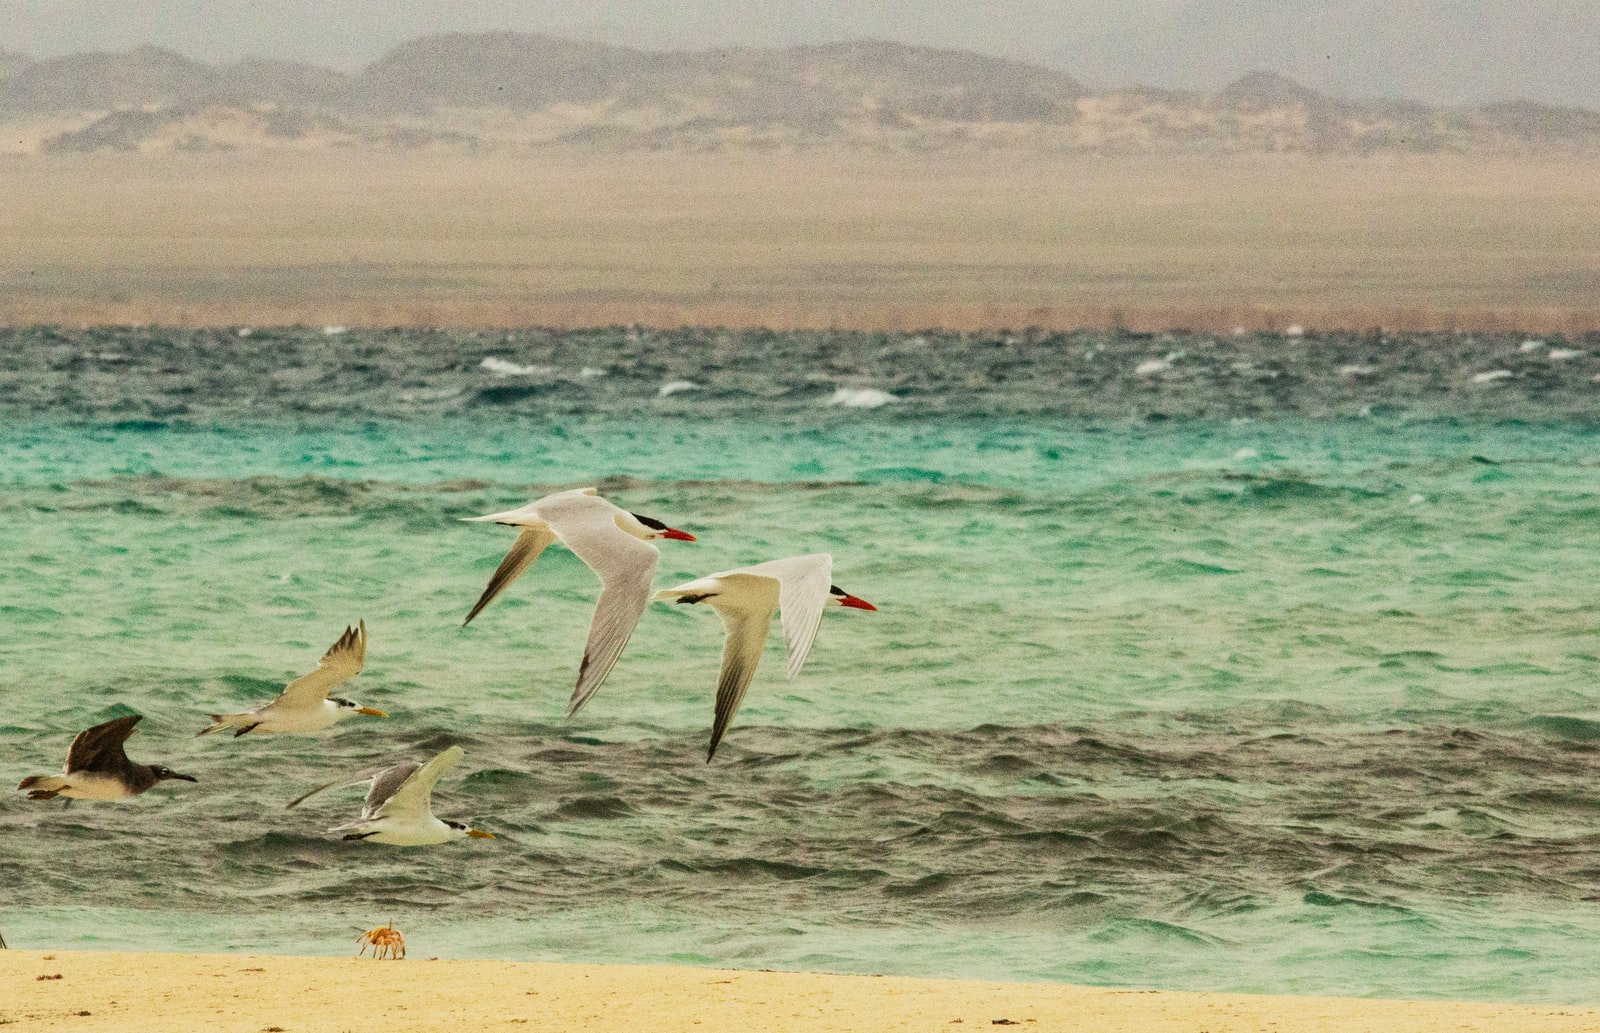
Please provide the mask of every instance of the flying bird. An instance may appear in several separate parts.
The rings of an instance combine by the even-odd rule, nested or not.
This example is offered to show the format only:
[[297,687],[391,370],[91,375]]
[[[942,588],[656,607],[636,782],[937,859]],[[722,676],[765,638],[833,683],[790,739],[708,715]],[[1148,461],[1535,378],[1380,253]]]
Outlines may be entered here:
[[559,540],[598,575],[603,585],[590,626],[575,687],[566,712],[569,719],[597,692],[616,663],[649,602],[652,580],[659,554],[650,539],[696,540],[693,536],[654,519],[628,512],[599,496],[595,488],[587,487],[550,494],[515,510],[464,519],[480,522],[494,522],[523,529],[463,623],[468,623],[521,574],[551,545]]
[[135,714],[116,718],[84,730],[75,737],[69,749],[63,776],[28,776],[19,784],[18,791],[29,790],[28,799],[47,800],[60,796],[70,799],[112,800],[142,794],[160,781],[173,779],[198,782],[193,776],[176,773],[164,765],[131,763],[123,746],[143,716]]
[[709,603],[725,623],[725,639],[718,682],[714,725],[706,761],[711,760],[745,694],[760,659],[774,613],[779,611],[788,655],[787,678],[792,681],[800,672],[815,638],[824,608],[831,606],[876,610],[875,606],[831,584],[831,555],[813,554],[766,562],[710,575],[655,594],[654,600],[686,604]]
[[443,773],[462,759],[464,752],[460,746],[452,746],[424,763],[408,762],[371,768],[344,779],[314,789],[286,805],[291,809],[311,796],[327,789],[371,782],[360,817],[355,821],[330,829],[330,833],[342,833],[345,840],[363,840],[395,846],[415,846],[432,845],[463,838],[495,838],[493,834],[469,826],[464,823],[436,818],[431,812],[431,792]]
[[276,699],[240,713],[211,716],[212,724],[196,733],[196,737],[232,727],[235,738],[251,732],[261,734],[286,733],[309,734],[327,729],[339,721],[357,714],[387,717],[385,712],[361,705],[353,700],[326,695],[333,687],[357,675],[363,668],[366,643],[365,625],[363,620],[355,628],[349,627],[324,655],[315,670],[289,683]]

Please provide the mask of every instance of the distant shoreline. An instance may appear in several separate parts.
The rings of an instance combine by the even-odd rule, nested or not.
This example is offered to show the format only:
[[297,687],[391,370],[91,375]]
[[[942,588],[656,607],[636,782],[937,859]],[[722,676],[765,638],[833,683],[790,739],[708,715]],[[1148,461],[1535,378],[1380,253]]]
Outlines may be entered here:
[[512,330],[535,328],[566,331],[624,327],[664,330],[691,328],[748,331],[821,331],[905,333],[923,331],[970,332],[1120,330],[1132,332],[1283,333],[1297,327],[1305,332],[1466,333],[1516,333],[1576,338],[1600,332],[1600,308],[1518,308],[1457,310],[1380,307],[1325,308],[1260,306],[1247,307],[1192,305],[1144,309],[1122,306],[1079,307],[984,304],[886,308],[758,306],[614,302],[550,303],[365,300],[347,305],[276,306],[262,303],[199,305],[179,300],[153,299],[127,302],[0,305],[0,327],[57,326],[74,329],[160,326],[178,329],[277,329],[294,328]]
[[1489,160],[1452,156],[1324,160],[1290,155],[1217,160],[1076,158],[993,161],[981,155],[665,152],[619,156],[577,149],[509,158],[375,152],[143,155],[0,162],[7,212],[0,235],[0,325],[471,327],[679,326],[873,330],[1122,328],[1139,331],[1463,330],[1577,335],[1600,329],[1600,183],[1592,162]]
[[1088,988],[1068,986],[677,967],[422,960],[427,947],[416,944],[408,960],[215,954],[180,954],[18,950],[0,951],[0,1022],[16,1022],[29,1031],[150,1033],[176,1029],[415,1031],[517,1028],[666,1033],[729,1030],[799,1033],[899,1029],[987,1029],[1011,1025],[1027,1030],[1095,1029],[1104,1033],[1160,1033],[1204,1029],[1216,1033],[1272,1028],[1279,1033],[1333,1033],[1353,1029],[1402,1029],[1415,1033],[1503,1030],[1521,1033],[1558,1033],[1594,1029],[1600,1010],[1584,1007],[1440,1001],[1400,1001]]

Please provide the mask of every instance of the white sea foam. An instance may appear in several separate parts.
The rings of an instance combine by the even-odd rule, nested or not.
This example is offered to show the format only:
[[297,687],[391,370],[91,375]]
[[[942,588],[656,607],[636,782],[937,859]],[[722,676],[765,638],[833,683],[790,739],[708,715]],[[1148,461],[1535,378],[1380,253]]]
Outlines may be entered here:
[[854,389],[841,387],[825,400],[827,405],[854,408],[876,408],[899,400],[898,397],[879,389],[871,388]]
[[1578,357],[1584,354],[1583,350],[1576,349],[1552,348],[1548,354],[1548,358],[1552,360],[1561,361]]
[[1529,339],[1523,341],[1518,348],[1519,353],[1530,353],[1545,347],[1545,341],[1536,339]]
[[1297,338],[1303,336],[1305,332],[1303,326],[1299,324],[1291,324],[1284,332],[1284,336]]
[[479,367],[498,376],[520,376],[552,373],[553,369],[549,367],[524,366],[511,361],[494,356],[487,356],[480,362]]
[[347,332],[347,327],[340,325],[330,325],[323,328],[324,335],[329,336],[334,336],[341,335]]
[[1420,504],[1426,501],[1425,495],[1419,493],[1411,495],[1408,501],[1410,505],[1415,505]]
[[1233,458],[1237,460],[1253,459],[1259,457],[1259,451],[1253,448],[1245,447],[1236,451]]
[[584,379],[589,379],[606,376],[606,370],[590,366],[586,366],[581,369],[579,376]]
[[1342,376],[1349,377],[1363,377],[1370,376],[1377,372],[1377,367],[1369,365],[1349,364],[1341,367],[1339,372]]
[[1473,376],[1472,382],[1476,384],[1483,384],[1490,383],[1510,378],[1515,375],[1509,370],[1498,369],[1478,373]]
[[242,338],[248,338],[253,334],[254,330],[250,327],[238,327],[235,331],[237,337]]
[[1137,376],[1151,376],[1165,372],[1171,368],[1173,363],[1181,356],[1182,352],[1171,352],[1163,359],[1149,359],[1137,365],[1134,371]]
[[662,385],[658,392],[658,396],[663,398],[681,393],[701,390],[701,386],[691,380],[672,380]]

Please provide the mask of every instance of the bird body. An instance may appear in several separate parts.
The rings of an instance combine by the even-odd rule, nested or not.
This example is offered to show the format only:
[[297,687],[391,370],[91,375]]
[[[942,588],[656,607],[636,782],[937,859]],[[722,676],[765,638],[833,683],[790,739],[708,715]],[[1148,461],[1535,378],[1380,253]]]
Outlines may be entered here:
[[443,773],[462,759],[464,752],[460,746],[452,746],[424,763],[408,762],[368,769],[349,778],[313,789],[288,805],[291,809],[310,796],[329,788],[372,782],[359,819],[328,830],[348,840],[361,840],[396,846],[416,846],[433,845],[461,838],[494,838],[493,834],[476,829],[460,822],[438,819],[431,812],[431,792]]
[[572,489],[542,497],[518,509],[466,519],[479,522],[493,522],[521,528],[520,535],[493,575],[463,623],[469,623],[551,545],[560,540],[601,578],[602,585],[566,716],[571,717],[597,692],[616,663],[649,602],[651,585],[659,553],[648,541],[661,538],[694,541],[694,537],[651,518],[631,513],[599,496],[596,488]]
[[36,775],[24,778],[18,787],[19,791],[27,790],[29,799],[48,800],[59,796],[71,799],[113,800],[139,795],[161,781],[171,779],[197,782],[195,777],[174,772],[162,764],[134,764],[126,756],[124,745],[142,716],[126,715],[79,732],[70,746],[63,776]]
[[357,628],[347,627],[343,635],[327,650],[315,670],[290,682],[279,696],[269,702],[239,713],[210,716],[213,724],[194,734],[198,736],[233,728],[235,738],[248,733],[265,734],[291,733],[309,734],[325,730],[341,720],[359,714],[387,717],[387,713],[358,704],[352,700],[326,695],[333,687],[361,672],[364,664],[366,637],[364,621],[360,621]]
[[876,610],[871,604],[831,584],[831,555],[814,554],[781,559],[713,574],[654,594],[654,600],[689,604],[708,603],[723,620],[726,631],[718,682],[714,725],[707,760],[712,758],[747,690],[761,656],[774,613],[780,613],[788,655],[787,678],[793,681],[803,666],[816,636],[824,608],[834,606]]

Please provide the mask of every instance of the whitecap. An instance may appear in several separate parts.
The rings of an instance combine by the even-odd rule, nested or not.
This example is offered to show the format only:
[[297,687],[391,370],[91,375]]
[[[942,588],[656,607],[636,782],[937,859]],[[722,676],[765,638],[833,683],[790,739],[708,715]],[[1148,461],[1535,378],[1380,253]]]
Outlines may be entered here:
[[1584,351],[1576,349],[1552,348],[1548,354],[1548,359],[1560,361],[1582,356]]
[[1409,504],[1414,505],[1420,504],[1426,501],[1425,496],[1421,494],[1412,494],[1408,500]]
[[554,371],[549,367],[524,366],[495,356],[487,356],[480,362],[479,367],[498,376],[520,376],[538,374],[548,374]]
[[663,384],[658,392],[658,397],[668,397],[679,393],[697,391],[701,389],[701,385],[688,380],[675,380]]
[[1481,372],[1474,375],[1472,379],[1472,383],[1479,384],[1490,383],[1510,378],[1514,375],[1510,370],[1496,370]]
[[1177,359],[1182,356],[1182,352],[1173,351],[1164,358],[1160,359],[1149,359],[1136,366],[1134,371],[1137,376],[1149,376],[1167,371]]
[[236,337],[243,338],[248,338],[253,334],[254,330],[250,327],[240,327],[235,329]]
[[898,397],[879,389],[871,388],[854,389],[840,387],[825,401],[826,405],[856,408],[876,408],[889,403],[899,401]]
[[579,376],[584,379],[589,379],[606,376],[607,371],[603,369],[589,366],[586,366],[581,369]]
[[1236,460],[1254,459],[1259,457],[1259,451],[1253,448],[1245,447],[1236,451],[1233,458]]
[[1302,325],[1298,324],[1291,324],[1284,332],[1284,336],[1297,338],[1304,336],[1305,331]]
[[1530,353],[1545,347],[1545,341],[1536,339],[1529,339],[1523,341],[1518,348],[1519,353]]
[[347,332],[347,327],[340,325],[330,325],[323,328],[324,335],[329,336],[334,336],[341,335]]
[[1369,365],[1349,364],[1341,367],[1339,372],[1342,376],[1349,377],[1363,377],[1370,376],[1377,372],[1377,367]]

